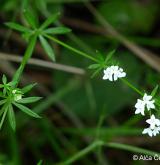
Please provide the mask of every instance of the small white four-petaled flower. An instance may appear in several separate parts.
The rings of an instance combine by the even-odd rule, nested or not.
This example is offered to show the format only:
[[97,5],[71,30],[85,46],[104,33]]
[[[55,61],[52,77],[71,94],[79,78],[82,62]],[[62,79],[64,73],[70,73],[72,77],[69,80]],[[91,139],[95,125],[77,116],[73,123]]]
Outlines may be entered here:
[[137,114],[142,113],[140,114],[144,115],[145,106],[148,110],[156,108],[155,107],[154,102],[156,101],[152,100],[152,96],[148,95],[145,93],[142,100],[138,99],[137,100],[137,104],[136,102],[135,107],[136,109],[135,114]]
[[157,126],[160,126],[160,120],[158,118],[157,120],[153,114],[150,118],[151,119],[147,119],[146,121],[149,125],[150,123],[150,128],[153,129]]
[[160,130],[160,127],[156,127],[153,129],[152,130],[149,126],[149,128],[145,128],[142,133],[143,134],[148,134],[150,137],[155,136],[158,134],[159,134]]
[[145,93],[143,97],[143,100],[148,110],[156,108],[155,107],[154,102],[156,101],[152,100],[152,96],[148,95]]
[[136,102],[135,107],[136,109],[135,114],[137,114],[142,113],[140,114],[144,115],[145,105],[144,101],[139,99],[137,99],[137,104]]
[[[145,107],[149,112],[149,110],[154,109],[155,109],[155,104],[154,106],[155,100],[153,100],[151,95],[148,95],[145,93],[142,99],[137,99],[137,104],[136,102],[135,107],[136,109],[135,114],[139,114],[139,113],[143,115],[144,117],[145,113],[144,115]],[[149,120],[148,118],[146,121],[149,124],[151,125],[149,127],[144,129],[142,133],[143,134],[148,134],[150,137],[155,136],[160,133],[160,120],[155,118],[156,117],[152,114]]]
[[145,128],[142,133],[143,134],[148,134],[150,137],[155,136],[160,133],[160,120],[155,118],[155,116],[153,115],[149,118],[151,119],[147,119],[146,121],[149,125],[150,124],[149,128]]
[[117,78],[122,78],[126,76],[126,74],[123,70],[123,69],[118,66],[113,66],[115,65],[111,66],[105,69],[104,72],[103,80],[107,80],[108,79],[110,81],[115,81],[119,79]]
[[[151,95],[148,95],[145,93],[142,99],[137,99],[137,104],[136,102],[135,107],[136,109],[135,114],[139,114],[139,113],[144,116],[145,115],[144,110],[145,112],[145,107],[149,112],[149,110],[154,109],[155,109],[155,104],[154,106],[155,100],[153,100]],[[115,66],[114,65],[107,67],[104,71],[104,73],[103,80],[116,81],[120,78],[126,77],[126,73],[123,70],[123,69],[118,66]],[[147,123],[151,125],[149,127],[144,129],[142,133],[143,134],[148,134],[150,137],[155,136],[160,133],[160,120],[155,118],[155,116],[153,115],[149,118],[151,119],[146,120]]]

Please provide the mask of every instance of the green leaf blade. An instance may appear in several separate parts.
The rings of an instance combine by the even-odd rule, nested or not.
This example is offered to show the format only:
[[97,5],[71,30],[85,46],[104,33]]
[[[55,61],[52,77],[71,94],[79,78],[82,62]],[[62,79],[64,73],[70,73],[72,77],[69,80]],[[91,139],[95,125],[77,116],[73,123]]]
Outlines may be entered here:
[[155,96],[158,90],[159,86],[160,85],[156,85],[156,87],[152,90],[151,95],[153,98]]
[[100,67],[100,64],[93,64],[89,65],[88,69],[96,69]]
[[30,33],[31,31],[31,30],[19,24],[12,22],[9,22],[5,23],[5,25],[12,29],[22,32]]
[[17,101],[17,103],[23,104],[27,104],[36,102],[40,100],[41,99],[43,98],[41,97],[26,97],[28,98],[23,98]]
[[110,51],[106,57],[105,62],[106,63],[111,59],[114,54],[116,50],[115,49],[111,51]]
[[0,106],[4,104],[6,101],[6,99],[2,100],[0,100]]
[[1,110],[2,112],[1,116],[2,114],[2,117],[0,123],[0,130],[2,127],[6,116],[8,109],[8,105],[6,104],[8,103],[4,104]]
[[31,89],[32,91],[32,87],[33,88],[38,84],[36,83],[32,83],[34,84],[30,84],[22,88],[21,90],[24,94],[30,91]]
[[7,82],[7,78],[3,73],[2,80],[3,84],[6,84]]
[[71,32],[71,29],[70,29],[66,27],[56,27],[54,28],[49,28],[44,31],[45,33],[50,34],[58,34],[56,35],[61,34],[65,34]]
[[60,15],[60,13],[57,13],[52,15],[45,21],[44,22],[40,27],[41,29],[45,29],[47,27],[52,23],[53,23],[57,20]]
[[23,10],[25,11],[23,13],[26,20],[31,27],[35,29],[37,28],[38,21],[37,20],[34,16],[35,15],[30,14],[32,13],[27,10]]
[[43,48],[51,60],[55,62],[55,55],[52,48],[48,42],[43,36],[39,36],[40,41]]
[[14,113],[12,105],[10,103],[8,111],[8,117],[10,125],[14,132],[16,130],[16,126],[15,113]]
[[14,102],[13,104],[19,109],[23,112],[27,114],[32,117],[37,118],[42,118],[40,116],[27,107],[25,106]]

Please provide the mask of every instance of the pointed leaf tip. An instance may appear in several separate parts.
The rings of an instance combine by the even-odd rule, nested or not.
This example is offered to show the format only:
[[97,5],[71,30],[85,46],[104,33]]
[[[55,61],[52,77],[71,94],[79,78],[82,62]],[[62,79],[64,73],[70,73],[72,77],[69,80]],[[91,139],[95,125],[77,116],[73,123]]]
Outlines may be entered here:
[[55,61],[55,56],[54,52],[52,48],[48,42],[43,36],[39,36],[40,42],[43,48],[49,57],[54,63]]

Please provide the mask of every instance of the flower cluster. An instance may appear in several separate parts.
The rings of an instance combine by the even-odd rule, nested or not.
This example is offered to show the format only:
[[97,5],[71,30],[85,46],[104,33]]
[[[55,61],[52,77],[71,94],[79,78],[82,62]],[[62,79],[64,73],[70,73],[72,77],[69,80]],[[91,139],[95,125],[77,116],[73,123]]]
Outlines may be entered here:
[[155,116],[153,115],[149,118],[151,119],[147,119],[146,122],[151,125],[149,127],[144,129],[142,133],[143,134],[148,134],[150,137],[155,136],[160,133],[160,120],[155,118]]
[[113,66],[115,65],[108,67],[104,70],[104,73],[103,80],[107,80],[108,79],[110,81],[115,81],[119,79],[117,78],[122,78],[126,76],[126,74],[123,70],[123,69],[118,66]]
[[[153,94],[149,95],[148,96],[145,92],[142,99],[137,99],[137,101],[135,105],[136,111],[135,109],[135,114],[140,114],[144,116],[145,116],[145,110],[148,111],[150,111],[150,118],[145,121],[149,124],[149,127],[144,129],[142,133],[143,134],[148,134],[150,137],[155,136],[160,133],[160,120],[156,118],[155,117],[152,113],[151,115],[151,109],[155,109],[155,100],[153,98]],[[118,66],[115,66],[114,65],[107,67],[104,71],[104,73],[103,80],[116,81],[120,78],[126,77],[126,73],[123,70],[123,69]],[[154,92],[152,93],[156,93],[157,87],[153,90]]]
[[[152,99],[152,96],[148,95],[145,93],[142,99],[137,99],[137,104],[136,102],[135,107],[136,109],[135,114],[139,114],[139,113],[144,116],[146,114],[144,113],[146,109],[149,111],[152,109],[155,109],[155,104],[154,106],[155,100]],[[149,120],[148,118],[146,121],[149,125],[149,127],[144,129],[142,133],[143,134],[148,134],[150,137],[155,136],[160,133],[160,120],[155,118],[156,117],[152,114]]]
[[144,117],[144,113],[146,107],[147,108],[149,112],[150,109],[154,109],[155,107],[154,102],[156,101],[152,100],[152,96],[150,96],[145,93],[142,100],[141,99],[137,99],[137,104],[136,102],[135,107],[136,109],[135,114],[139,114],[140,112]]

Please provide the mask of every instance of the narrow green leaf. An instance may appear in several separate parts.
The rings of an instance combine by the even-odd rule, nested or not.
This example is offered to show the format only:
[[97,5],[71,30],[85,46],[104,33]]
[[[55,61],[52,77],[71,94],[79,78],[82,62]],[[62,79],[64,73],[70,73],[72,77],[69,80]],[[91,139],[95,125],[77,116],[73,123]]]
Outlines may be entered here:
[[12,29],[22,32],[30,33],[31,31],[31,30],[19,24],[12,22],[7,22],[9,23],[5,23],[5,25]]
[[49,28],[44,31],[45,33],[50,34],[63,34],[71,32],[71,29],[70,29],[66,27],[57,27],[53,28]]
[[17,103],[24,104],[26,104],[36,102],[40,100],[41,99],[43,98],[41,97],[26,97],[28,98],[23,98],[17,101]]
[[99,50],[96,50],[97,56],[98,61],[101,63],[105,62],[104,61],[104,58],[102,54],[101,53],[101,52],[97,51]]
[[8,83],[8,85],[14,87],[16,84],[16,82],[12,81]]
[[106,63],[111,59],[115,52],[115,50],[111,50],[113,51],[109,52],[107,56],[106,55],[105,63]]
[[159,86],[157,84],[156,87],[152,90],[151,95],[153,98],[155,96],[158,90]]
[[93,78],[100,72],[102,68],[98,68],[91,76],[91,78]]
[[37,28],[37,23],[38,25],[37,21],[38,22],[34,15],[30,14],[32,13],[27,10],[24,10],[24,16],[26,20],[31,27],[35,29]]
[[88,69],[95,69],[99,67],[101,65],[99,64],[92,64],[90,65],[89,65]]
[[15,113],[14,113],[12,105],[10,103],[8,111],[8,117],[11,128],[15,131],[16,127]]
[[37,164],[38,165],[42,165],[42,162],[44,161],[40,160]]
[[3,113],[2,118],[0,122],[0,129],[1,129],[5,119],[8,109],[8,107],[7,103],[5,104],[4,105],[1,110]]
[[4,104],[6,101],[6,99],[2,100],[0,100],[0,106]]
[[7,77],[3,74],[2,80],[3,84],[6,84],[7,82]]
[[31,90],[33,90],[31,89],[37,85],[37,83],[33,83],[35,84],[30,84],[22,88],[21,90],[24,94],[30,91]]
[[25,106],[14,102],[13,104],[22,111],[30,116],[37,118],[42,118],[40,116],[31,110],[27,107]]
[[49,57],[52,61],[55,61],[55,56],[52,48],[49,44],[47,40],[42,36],[39,36],[40,41],[43,48]]
[[48,18],[40,27],[41,29],[45,29],[47,27],[52,23],[53,23],[57,20],[60,15],[60,13],[55,13],[57,14],[54,14],[49,17]]

